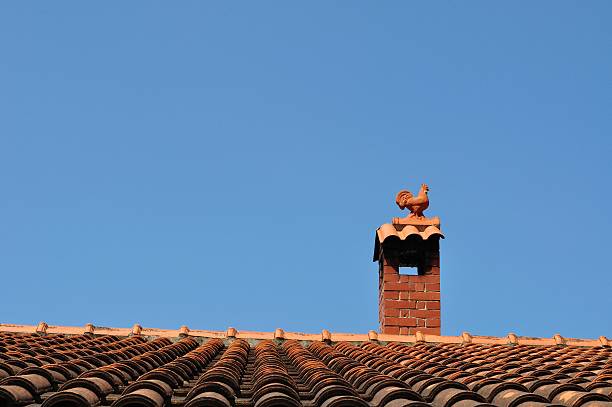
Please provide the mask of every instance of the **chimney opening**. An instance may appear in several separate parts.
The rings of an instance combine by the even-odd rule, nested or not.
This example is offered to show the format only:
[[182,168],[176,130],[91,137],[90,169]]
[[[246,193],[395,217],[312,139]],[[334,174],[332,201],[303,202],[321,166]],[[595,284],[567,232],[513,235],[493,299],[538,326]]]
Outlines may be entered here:
[[419,271],[418,267],[404,266],[400,266],[399,269],[399,274],[402,275],[409,275],[416,276],[420,274]]

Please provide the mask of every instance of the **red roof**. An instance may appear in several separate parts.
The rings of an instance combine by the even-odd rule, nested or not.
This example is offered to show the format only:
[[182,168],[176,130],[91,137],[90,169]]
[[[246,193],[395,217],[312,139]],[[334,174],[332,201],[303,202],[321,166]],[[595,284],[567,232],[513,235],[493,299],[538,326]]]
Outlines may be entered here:
[[0,325],[0,406],[158,406],[247,406],[260,407],[283,406],[413,406],[467,407],[476,406],[517,406],[528,407],[556,405],[577,407],[612,406],[612,351],[604,337],[597,340],[569,339],[557,335],[553,338],[525,338],[510,334],[506,337],[478,337],[465,333],[458,337],[421,335],[340,334],[324,331],[320,334],[287,333],[280,329],[273,332],[239,332],[232,328],[224,332],[193,330],[183,327],[178,330],[143,329],[137,324],[131,329],[95,327],[89,323],[85,328],[49,326],[42,322],[39,326]]

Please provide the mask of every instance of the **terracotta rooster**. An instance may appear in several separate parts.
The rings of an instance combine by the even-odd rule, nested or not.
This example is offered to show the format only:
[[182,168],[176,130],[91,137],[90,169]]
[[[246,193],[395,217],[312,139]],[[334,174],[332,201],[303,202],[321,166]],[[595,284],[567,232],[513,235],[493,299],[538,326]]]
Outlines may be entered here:
[[423,219],[424,217],[423,212],[428,208],[429,204],[428,192],[429,188],[426,184],[422,184],[418,194],[415,198],[410,191],[404,190],[400,191],[396,196],[396,203],[402,210],[408,208],[411,212],[408,216],[408,218],[412,218]]

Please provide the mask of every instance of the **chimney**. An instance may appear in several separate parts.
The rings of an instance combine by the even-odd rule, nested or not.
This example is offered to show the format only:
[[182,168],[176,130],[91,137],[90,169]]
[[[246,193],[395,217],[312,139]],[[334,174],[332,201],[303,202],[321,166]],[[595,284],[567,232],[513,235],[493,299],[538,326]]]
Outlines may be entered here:
[[400,191],[396,197],[396,202],[400,209],[409,209],[411,213],[406,218],[393,218],[391,223],[384,224],[376,230],[374,255],[373,260],[379,262],[379,320],[381,334],[414,334],[419,331],[425,334],[441,335],[439,239],[444,238],[440,229],[440,221],[438,217],[427,218],[422,214],[429,204],[428,192],[430,188],[423,183],[418,195],[414,196],[408,191]]

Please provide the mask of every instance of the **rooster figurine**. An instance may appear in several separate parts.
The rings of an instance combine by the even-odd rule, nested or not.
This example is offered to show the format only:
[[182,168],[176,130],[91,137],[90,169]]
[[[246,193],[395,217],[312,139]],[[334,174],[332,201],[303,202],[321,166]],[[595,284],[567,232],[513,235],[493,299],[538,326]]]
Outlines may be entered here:
[[416,197],[409,191],[405,190],[400,191],[396,196],[396,202],[400,209],[408,208],[411,212],[408,216],[408,218],[422,219],[426,217],[422,213],[428,208],[429,204],[428,192],[429,188],[427,184],[422,184],[418,194]]

